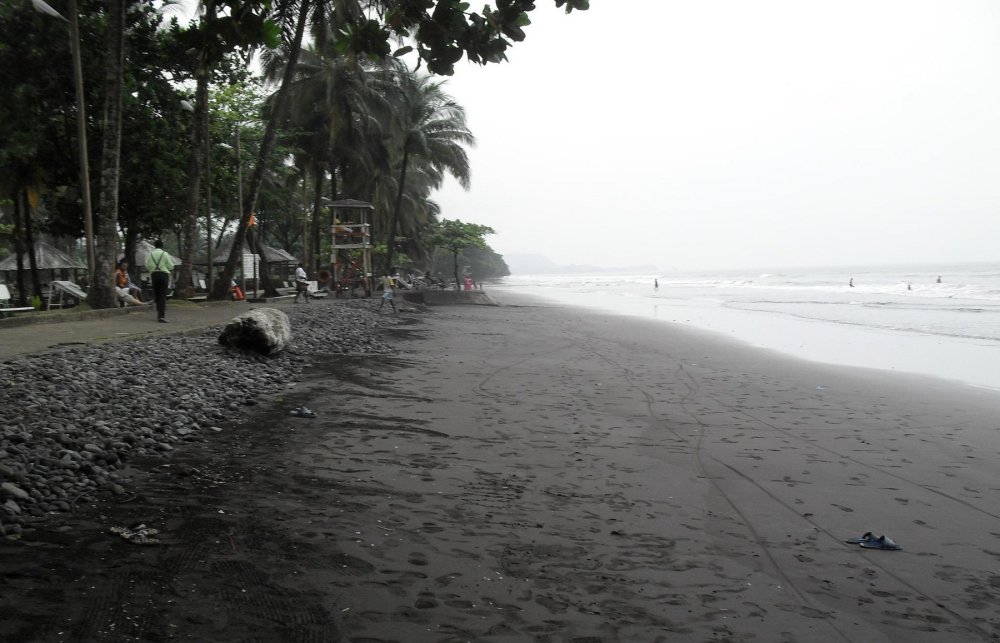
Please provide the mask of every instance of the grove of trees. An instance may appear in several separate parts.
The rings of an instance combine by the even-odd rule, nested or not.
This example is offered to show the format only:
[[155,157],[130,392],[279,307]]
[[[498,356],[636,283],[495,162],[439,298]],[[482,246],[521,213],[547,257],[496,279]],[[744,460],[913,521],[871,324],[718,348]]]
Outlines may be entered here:
[[[472,176],[466,149],[475,143],[462,107],[447,94],[442,79],[462,57],[483,64],[504,61],[506,48],[522,39],[534,1],[498,0],[477,13],[458,0],[201,0],[196,18],[181,25],[170,2],[143,0],[10,0],[0,3],[0,173],[0,250],[24,258],[15,287],[23,303],[42,293],[31,247],[42,234],[80,256],[86,227],[80,187],[76,98],[65,14],[77,7],[85,124],[93,208],[96,266],[87,301],[96,308],[116,305],[111,276],[119,254],[134,262],[138,241],[161,237],[184,264],[177,283],[182,292],[191,284],[191,265],[217,250],[225,237],[231,250],[210,284],[210,298],[224,299],[241,258],[245,238],[281,247],[303,258],[311,271],[324,267],[329,258],[330,200],[357,199],[375,204],[373,230],[382,264],[431,269],[435,247],[428,239],[441,213],[432,196],[449,174],[467,187]],[[504,275],[503,260],[486,248],[483,263]],[[587,8],[587,0],[552,0],[567,11]],[[271,286],[265,269],[260,278],[266,292]]]

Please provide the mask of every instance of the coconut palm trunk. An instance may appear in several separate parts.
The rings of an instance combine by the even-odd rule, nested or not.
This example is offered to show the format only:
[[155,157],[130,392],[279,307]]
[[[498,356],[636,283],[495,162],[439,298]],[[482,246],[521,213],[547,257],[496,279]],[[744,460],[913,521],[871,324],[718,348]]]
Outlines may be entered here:
[[28,260],[33,291],[33,299],[36,297],[41,298],[41,289],[39,273],[35,251],[34,235],[33,230],[33,213],[32,200],[28,195],[28,189],[23,189],[22,192],[23,205],[22,209],[24,217],[24,233],[27,247],[26,250]]
[[95,275],[91,275],[89,302],[94,308],[112,308],[118,306],[118,299],[113,279],[118,245],[118,220],[121,136],[122,123],[125,14],[126,0],[107,0],[108,21],[106,41],[104,127],[100,175],[101,188],[99,206],[100,216],[97,221],[97,237],[95,245]]
[[409,156],[408,144],[404,144],[404,149],[401,164],[400,177],[398,185],[393,214],[388,233],[385,272],[384,274],[389,274],[393,265],[396,231],[397,231],[400,212],[402,203]]
[[[237,263],[241,257],[242,249],[248,226],[258,198],[267,168],[267,162],[275,145],[278,123],[285,111],[290,87],[301,50],[302,42],[310,8],[310,0],[303,0],[300,5],[295,33],[290,47],[289,56],[275,101],[273,110],[265,126],[265,130],[258,153],[257,161],[244,203],[244,208],[234,238],[229,257],[210,294],[210,298],[220,300],[228,298],[230,281],[233,277]],[[261,278],[266,297],[278,294],[271,284],[266,267],[266,263],[262,262]]]
[[[183,223],[181,241],[181,264],[178,268],[175,292],[182,298],[186,299],[193,294],[192,270],[197,250],[197,224],[199,208],[202,201],[201,194],[201,185],[203,169],[204,142],[207,137],[207,119],[210,70],[206,53],[202,51],[197,72],[197,80],[194,111],[192,118],[191,141],[188,176],[187,212]],[[207,9],[211,11],[212,3],[208,3]]]
[[323,163],[317,161],[314,171],[314,185],[313,187],[314,195],[312,207],[312,219],[311,223],[312,227],[311,235],[312,249],[310,255],[312,263],[306,266],[308,270],[318,270],[320,263],[320,226],[322,210],[322,196],[324,184],[325,172]]

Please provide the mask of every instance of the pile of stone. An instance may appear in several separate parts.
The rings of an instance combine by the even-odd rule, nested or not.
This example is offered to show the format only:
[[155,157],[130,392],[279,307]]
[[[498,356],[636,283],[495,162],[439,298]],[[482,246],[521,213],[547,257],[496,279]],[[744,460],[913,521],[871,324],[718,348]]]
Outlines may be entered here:
[[309,357],[343,353],[389,353],[393,350],[376,336],[381,317],[371,311],[371,302],[360,300],[329,306],[303,306],[288,313],[292,334],[290,346],[268,358],[219,345],[220,327],[193,334],[165,336],[82,347],[23,357],[0,364],[0,405],[6,416],[0,428],[0,536],[18,537],[24,524],[47,513],[73,511],[77,502],[101,493],[127,494],[118,472],[132,456],[163,456],[181,442],[199,439],[200,432],[219,429],[218,425],[241,414],[246,406],[277,392],[300,375]]

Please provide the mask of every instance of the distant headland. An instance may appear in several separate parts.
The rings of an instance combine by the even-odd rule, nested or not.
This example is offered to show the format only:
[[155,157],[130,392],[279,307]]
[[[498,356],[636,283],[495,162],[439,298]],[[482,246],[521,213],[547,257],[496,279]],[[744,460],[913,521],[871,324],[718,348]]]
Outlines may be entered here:
[[658,268],[651,264],[619,267],[605,267],[590,265],[559,265],[543,255],[531,254],[505,254],[503,257],[512,274],[574,274],[597,273],[658,273]]

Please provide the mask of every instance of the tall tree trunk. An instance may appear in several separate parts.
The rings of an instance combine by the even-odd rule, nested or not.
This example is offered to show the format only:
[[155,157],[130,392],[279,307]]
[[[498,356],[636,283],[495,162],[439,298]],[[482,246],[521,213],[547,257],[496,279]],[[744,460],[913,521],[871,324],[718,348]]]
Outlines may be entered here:
[[40,298],[42,293],[33,233],[33,210],[32,199],[28,196],[28,189],[22,190],[23,196],[24,228],[27,248],[27,253],[31,278],[33,299],[36,297]]
[[203,144],[206,137],[204,129],[206,122],[205,115],[208,109],[208,88],[210,71],[203,53],[197,74],[197,83],[195,101],[195,110],[192,121],[191,150],[189,161],[189,174],[187,214],[183,223],[181,249],[181,264],[178,269],[175,296],[186,299],[193,294],[192,279],[192,270],[197,251],[197,225],[199,205],[201,201],[201,191]]
[[121,129],[122,121],[125,9],[125,0],[107,0],[108,20],[106,39],[104,130],[102,145],[100,210],[100,216],[97,222],[97,239],[95,243],[95,275],[91,276],[89,302],[93,308],[112,308],[118,306],[118,299],[113,282],[118,243],[118,222]]
[[[274,146],[276,138],[278,121],[283,116],[288,100],[288,92],[300,54],[303,36],[310,8],[310,0],[301,0],[296,28],[289,52],[289,57],[276,98],[273,111],[267,122],[248,192],[244,201],[244,208],[234,238],[230,255],[210,294],[210,298],[221,300],[228,297],[228,285],[233,276],[237,263],[240,259],[246,231],[262,185],[268,161]],[[266,296],[275,296],[277,292],[270,283],[265,264],[261,274]]]
[[15,246],[16,262],[16,280],[18,295],[18,305],[23,307],[28,305],[29,299],[25,287],[25,273],[24,266],[25,244],[22,227],[21,223],[24,209],[21,197],[21,190],[15,188],[12,200],[14,204],[13,231],[13,238]]
[[205,162],[205,224],[206,246],[206,271],[205,276],[206,288],[210,290],[212,286],[213,262],[212,229],[212,163],[211,150],[212,146],[209,125],[209,110],[205,109],[203,115],[203,130],[205,134],[203,145],[203,151]]
[[122,231],[124,238],[124,251],[123,256],[129,262],[131,275],[136,283],[139,283],[139,276],[143,267],[137,266],[135,254],[137,242],[137,234],[131,228],[127,228]]
[[[331,163],[330,173],[331,177],[329,195],[331,202],[338,200],[338,185],[336,163]],[[336,266],[337,258],[333,256],[332,247],[330,256],[324,258],[327,266],[327,270],[336,278]],[[326,234],[331,235],[336,216],[336,211],[332,206],[328,212]]]
[[316,164],[314,175],[314,191],[312,223],[312,237],[311,239],[313,248],[311,253],[312,265],[307,265],[308,270],[318,271],[321,263],[320,256],[320,223],[322,211],[322,198],[323,184],[325,176],[325,169],[322,162]]
[[305,164],[303,164],[301,175],[302,180],[301,201],[300,208],[302,212],[303,219],[302,226],[302,257],[301,261],[307,270],[310,265],[309,229],[308,220],[308,172]]
[[397,194],[392,218],[388,233],[385,272],[384,274],[388,274],[393,266],[392,262],[394,257],[395,238],[405,185],[408,161],[408,145],[404,145],[404,150]]

